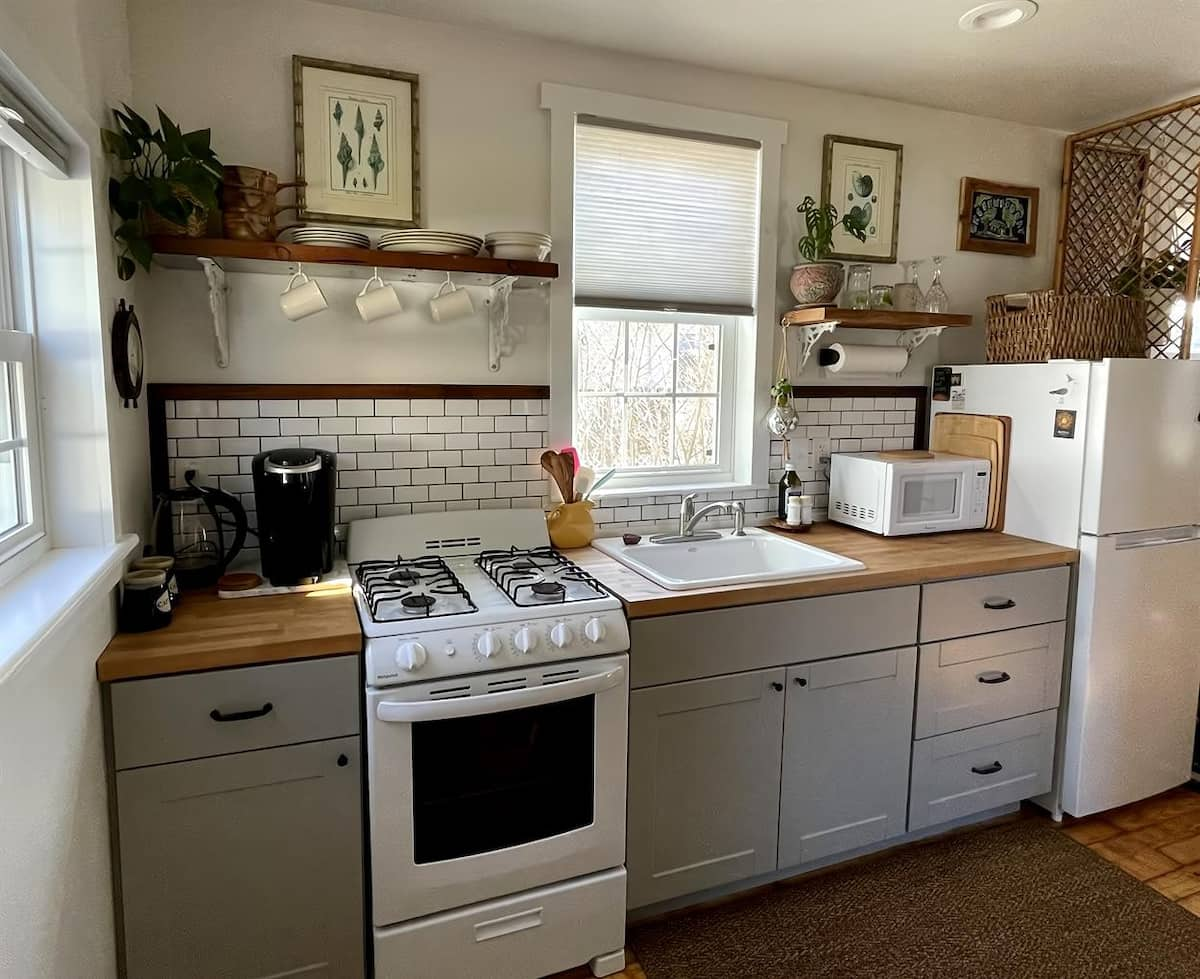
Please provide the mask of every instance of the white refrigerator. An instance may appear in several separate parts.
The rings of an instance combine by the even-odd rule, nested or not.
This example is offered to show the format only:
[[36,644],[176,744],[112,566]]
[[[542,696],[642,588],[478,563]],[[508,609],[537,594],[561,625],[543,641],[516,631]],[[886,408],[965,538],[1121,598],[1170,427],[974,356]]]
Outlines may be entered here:
[[931,413],[951,411],[1011,416],[1012,444],[1004,531],[1008,533],[1077,548],[1081,551],[1068,696],[1062,725],[1061,808],[1078,817],[1140,800],[1190,780],[1200,686],[1200,361],[1120,359],[1100,362],[1064,361],[1023,365],[967,365],[934,368]]

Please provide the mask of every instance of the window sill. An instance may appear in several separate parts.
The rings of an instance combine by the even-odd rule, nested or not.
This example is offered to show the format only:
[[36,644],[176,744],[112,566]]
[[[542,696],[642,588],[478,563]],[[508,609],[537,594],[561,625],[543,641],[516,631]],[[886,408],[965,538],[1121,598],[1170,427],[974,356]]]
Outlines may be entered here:
[[0,633],[4,638],[0,651],[0,682],[16,670],[44,637],[98,591],[112,589],[119,581],[127,560],[139,544],[138,536],[124,535],[110,546],[51,549],[26,571],[0,588]]
[[692,483],[675,483],[665,482],[658,484],[635,486],[606,486],[591,497],[598,502],[614,498],[626,498],[631,499],[649,496],[672,495],[686,495],[692,493],[730,493],[762,489],[757,484],[742,482],[727,481],[726,482]]

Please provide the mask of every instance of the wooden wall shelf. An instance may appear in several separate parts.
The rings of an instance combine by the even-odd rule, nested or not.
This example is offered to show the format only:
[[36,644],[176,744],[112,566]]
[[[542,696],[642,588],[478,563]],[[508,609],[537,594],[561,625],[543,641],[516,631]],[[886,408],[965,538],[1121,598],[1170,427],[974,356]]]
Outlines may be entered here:
[[558,277],[558,264],[551,262],[518,261],[486,257],[447,255],[294,244],[275,241],[245,241],[233,239],[157,236],[152,239],[156,262],[165,267],[195,268],[195,259],[206,258],[218,262],[227,273],[240,271],[291,274],[289,266],[300,263],[322,266],[322,274],[356,278],[365,269],[393,270],[405,274],[399,277],[436,279],[448,272],[473,277],[463,281],[467,284],[491,285],[504,278],[550,280]]
[[783,315],[782,322],[785,326],[814,325],[835,321],[843,328],[907,331],[912,329],[960,327],[970,326],[973,321],[972,315],[877,309],[856,309],[833,307],[812,307],[790,310]]

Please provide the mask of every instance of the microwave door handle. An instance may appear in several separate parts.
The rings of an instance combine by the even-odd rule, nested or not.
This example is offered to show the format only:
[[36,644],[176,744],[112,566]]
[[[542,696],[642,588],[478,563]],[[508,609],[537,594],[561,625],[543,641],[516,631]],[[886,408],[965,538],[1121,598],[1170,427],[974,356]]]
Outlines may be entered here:
[[625,671],[624,666],[617,666],[600,673],[576,679],[508,691],[442,700],[414,701],[380,701],[376,709],[376,716],[381,722],[406,723],[467,717],[553,703],[600,693],[624,683]]

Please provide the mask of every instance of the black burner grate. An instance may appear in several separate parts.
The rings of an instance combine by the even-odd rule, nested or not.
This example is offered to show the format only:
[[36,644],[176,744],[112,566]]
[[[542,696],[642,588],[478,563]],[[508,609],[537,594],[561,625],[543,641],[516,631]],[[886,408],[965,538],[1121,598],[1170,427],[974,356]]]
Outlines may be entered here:
[[[478,610],[462,583],[441,557],[430,556],[411,559],[398,558],[394,561],[369,561],[356,565],[355,573],[373,619],[380,620],[381,607],[386,603],[396,603],[402,617],[429,617],[450,616]],[[398,617],[388,614],[385,619]]]

